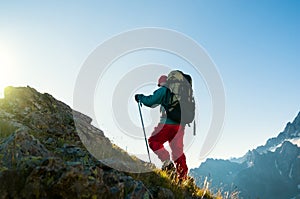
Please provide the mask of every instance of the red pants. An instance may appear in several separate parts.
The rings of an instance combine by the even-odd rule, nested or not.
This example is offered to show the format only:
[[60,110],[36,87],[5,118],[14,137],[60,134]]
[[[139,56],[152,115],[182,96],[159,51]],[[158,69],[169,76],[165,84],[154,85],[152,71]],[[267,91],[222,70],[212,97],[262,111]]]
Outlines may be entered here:
[[165,149],[163,144],[168,141],[170,147],[172,151],[172,159],[175,163],[177,172],[179,176],[179,178],[186,178],[188,170],[188,168],[186,164],[186,159],[185,155],[183,151],[183,143],[184,129],[185,128],[180,125],[168,124],[158,124],[151,136],[148,140],[149,144],[150,147],[159,158],[162,161],[169,160],[170,156],[169,152]]

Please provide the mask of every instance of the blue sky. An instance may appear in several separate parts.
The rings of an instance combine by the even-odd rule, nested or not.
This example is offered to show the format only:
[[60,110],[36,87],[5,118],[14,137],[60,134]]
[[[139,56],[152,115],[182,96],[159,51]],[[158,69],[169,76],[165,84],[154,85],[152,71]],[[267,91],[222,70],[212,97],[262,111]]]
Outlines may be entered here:
[[[208,157],[219,158],[226,158],[240,156],[259,145],[264,144],[267,139],[276,135],[284,129],[286,123],[294,118],[300,110],[300,94],[299,90],[300,80],[300,63],[299,59],[300,45],[300,1],[268,1],[192,1],[188,3],[183,1],[114,1],[110,2],[82,1],[10,1],[0,2],[0,89],[7,85],[24,86],[29,85],[42,92],[47,92],[53,94],[57,98],[72,106],[74,88],[77,76],[84,62],[93,50],[103,42],[115,35],[128,30],[145,27],[158,27],[170,29],[183,33],[201,45],[215,63],[224,83],[226,98],[226,116],[222,134],[215,148]],[[190,156],[190,165],[196,166],[201,162]]]

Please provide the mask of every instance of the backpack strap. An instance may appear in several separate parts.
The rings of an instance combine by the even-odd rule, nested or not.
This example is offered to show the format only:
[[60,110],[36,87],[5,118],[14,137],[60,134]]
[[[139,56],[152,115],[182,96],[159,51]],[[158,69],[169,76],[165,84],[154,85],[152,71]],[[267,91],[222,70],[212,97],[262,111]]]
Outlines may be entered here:
[[165,111],[167,111],[169,104],[171,96],[171,91],[167,86],[166,88],[166,93],[161,105],[164,107]]

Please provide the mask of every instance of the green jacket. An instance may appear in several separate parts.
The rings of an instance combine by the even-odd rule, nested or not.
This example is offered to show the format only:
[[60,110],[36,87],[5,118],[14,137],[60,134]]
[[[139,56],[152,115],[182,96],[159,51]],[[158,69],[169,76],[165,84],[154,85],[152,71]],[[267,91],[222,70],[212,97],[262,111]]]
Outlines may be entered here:
[[[146,96],[142,95],[140,98],[140,102],[146,106],[149,107],[155,107],[162,104],[165,98],[167,89],[167,88],[163,86],[158,89],[154,91],[152,95]],[[164,109],[161,105],[161,114],[162,112],[160,119],[160,123],[169,124],[179,124],[179,123],[172,120],[168,118],[167,117]]]

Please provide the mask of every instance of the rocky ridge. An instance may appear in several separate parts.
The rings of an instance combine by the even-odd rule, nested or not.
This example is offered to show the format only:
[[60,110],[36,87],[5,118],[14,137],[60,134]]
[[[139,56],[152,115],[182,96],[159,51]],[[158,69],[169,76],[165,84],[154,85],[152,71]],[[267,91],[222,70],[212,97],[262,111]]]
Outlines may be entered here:
[[256,150],[256,151],[260,153],[264,153],[268,151],[273,151],[279,146],[285,142],[285,141],[298,140],[300,139],[300,111],[292,123],[290,122],[288,122],[283,132],[280,132],[278,136],[273,138],[268,139],[268,140],[265,145],[257,147]]
[[[7,87],[4,92],[5,98],[0,100],[0,198],[123,198],[196,198],[191,192],[182,190],[181,196],[176,195],[174,191],[154,183],[165,179],[150,171],[151,184],[122,171],[118,170],[118,164],[122,167],[130,166],[140,170],[143,166],[154,170],[154,166],[130,156],[118,147],[112,144],[102,131],[91,125],[91,118],[73,110],[65,104],[57,100],[47,93],[43,94],[30,87]],[[93,150],[97,151],[100,155],[96,158],[89,153],[86,146]],[[84,146],[82,141],[90,143]],[[117,159],[110,158],[117,157]]]

